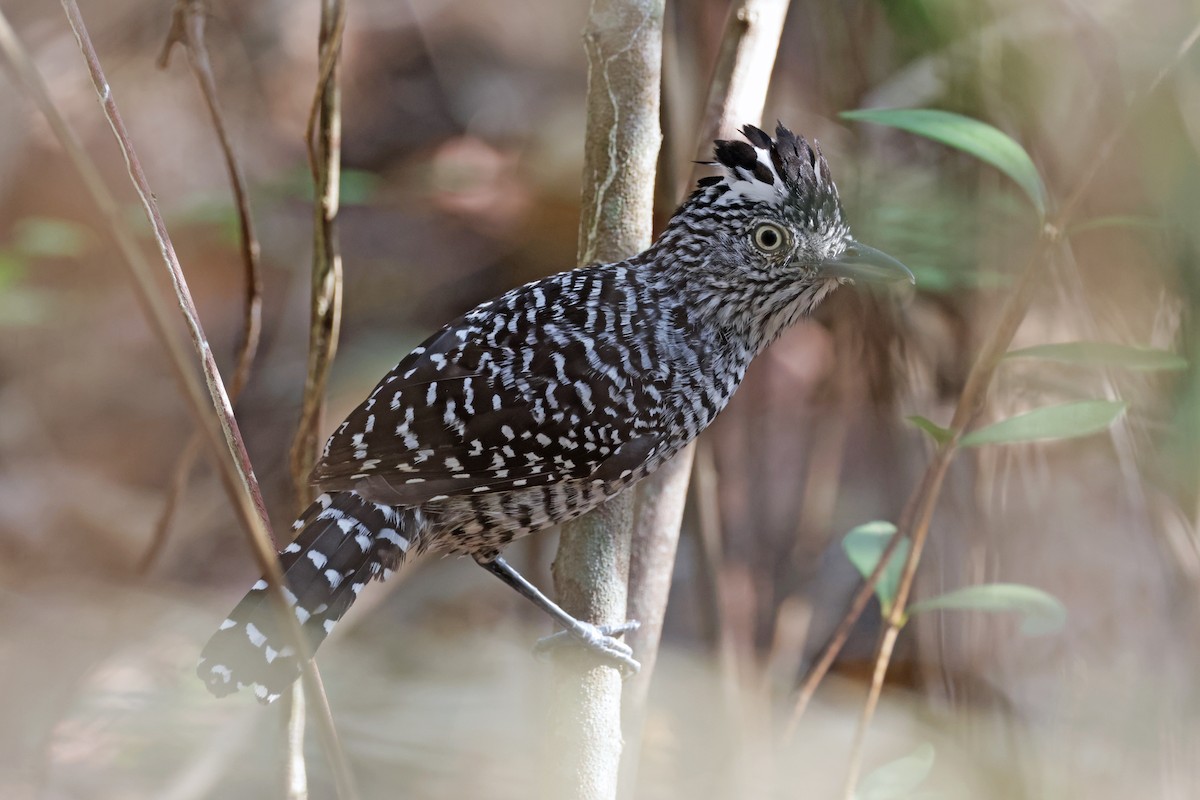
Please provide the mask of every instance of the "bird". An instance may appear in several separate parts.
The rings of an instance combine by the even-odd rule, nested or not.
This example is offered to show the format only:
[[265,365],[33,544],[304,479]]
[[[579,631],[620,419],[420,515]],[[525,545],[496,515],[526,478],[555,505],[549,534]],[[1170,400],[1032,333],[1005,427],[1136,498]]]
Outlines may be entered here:
[[[916,281],[899,261],[852,238],[826,158],[818,145],[778,124],[774,137],[750,124],[740,129],[744,140],[715,140],[712,176],[702,178],[648,249],[622,262],[587,265],[527,283],[480,305],[445,325],[402,359],[332,433],[310,477],[320,494],[294,524],[295,538],[279,553],[285,598],[305,635],[310,654],[319,646],[370,581],[387,579],[406,559],[426,551],[469,557],[541,607],[574,639],[628,675],[639,668],[622,636],[638,623],[601,627],[571,617],[508,564],[501,552],[514,539],[575,519],[653,472],[705,429],[730,400],[755,356],[841,285],[858,281]],[[247,688],[264,704],[275,700],[301,673],[300,658],[260,578],[202,649],[196,673],[216,697]]]

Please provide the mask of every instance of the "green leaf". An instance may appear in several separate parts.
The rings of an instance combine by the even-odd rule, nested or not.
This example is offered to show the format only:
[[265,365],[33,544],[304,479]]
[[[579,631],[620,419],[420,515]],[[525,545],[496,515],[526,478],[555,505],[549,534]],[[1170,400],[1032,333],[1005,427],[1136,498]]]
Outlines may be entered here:
[[1119,367],[1143,371],[1166,370],[1181,370],[1187,367],[1187,360],[1171,352],[1159,349],[1135,347],[1117,344],[1096,342],[1070,342],[1066,343],[1040,345],[1009,352],[1006,358],[1038,358],[1074,364]]
[[935,757],[935,750],[931,744],[924,743],[910,754],[887,763],[875,769],[863,778],[854,796],[856,800],[903,800],[910,797],[928,777],[932,769]]
[[1067,613],[1065,606],[1054,596],[1037,588],[1019,584],[996,583],[968,587],[915,603],[908,608],[909,617],[933,609],[954,610],[971,610],[991,612],[1013,612],[1021,614],[1022,618],[1020,630],[1024,635],[1041,636],[1060,631],[1066,623]]
[[1166,222],[1154,217],[1133,215],[1113,215],[1091,219],[1069,227],[1066,233],[1070,236],[1092,230],[1124,227],[1162,230],[1167,228]]
[[[874,521],[855,527],[843,537],[842,545],[847,557],[865,579],[873,572],[896,528],[892,523],[884,521]],[[880,603],[882,612],[885,617],[890,614],[904,564],[908,556],[909,542],[906,538],[899,543],[875,587],[875,593]]]
[[966,447],[1000,443],[1011,443],[1083,437],[1106,430],[1123,412],[1128,405],[1123,402],[1100,400],[1089,400],[1042,408],[1001,421],[964,435],[960,440],[960,445]]
[[953,432],[946,428],[939,426],[923,416],[913,415],[906,418],[915,426],[928,434],[937,444],[942,445],[951,440],[953,436]]
[[843,112],[840,116],[845,119],[891,126],[940,142],[968,153],[994,166],[1013,180],[1031,200],[1040,218],[1045,218],[1047,195],[1042,179],[1031,159],[1021,145],[997,128],[977,120],[950,112],[931,109],[866,109]]
[[21,219],[13,228],[13,249],[20,254],[31,257],[72,258],[80,256],[87,250],[92,238],[90,231],[84,226],[67,220],[47,217],[32,216]]

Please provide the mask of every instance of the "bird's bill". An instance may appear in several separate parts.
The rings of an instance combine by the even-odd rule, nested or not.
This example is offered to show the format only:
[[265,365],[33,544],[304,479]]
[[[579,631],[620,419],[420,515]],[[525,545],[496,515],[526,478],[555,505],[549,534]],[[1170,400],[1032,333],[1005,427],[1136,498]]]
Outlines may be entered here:
[[885,282],[906,281],[911,284],[916,283],[914,274],[899,261],[883,252],[851,239],[845,250],[836,258],[826,262],[821,267],[820,272],[827,277],[847,278],[869,282]]

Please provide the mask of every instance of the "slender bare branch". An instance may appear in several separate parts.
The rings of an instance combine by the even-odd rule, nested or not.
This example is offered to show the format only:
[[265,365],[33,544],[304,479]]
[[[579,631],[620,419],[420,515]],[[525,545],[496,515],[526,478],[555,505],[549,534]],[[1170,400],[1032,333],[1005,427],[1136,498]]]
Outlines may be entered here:
[[208,12],[208,0],[177,0],[173,13],[171,29],[159,60],[159,66],[165,68],[173,43],[180,42],[184,45],[190,68],[197,81],[222,152],[234,199],[239,225],[239,245],[243,264],[244,296],[242,339],[238,349],[235,368],[228,389],[231,400],[236,401],[249,379],[260,341],[263,280],[260,262],[260,245],[255,229],[249,198],[249,189],[224,118],[206,43],[205,29]]
[[178,456],[167,488],[164,502],[152,532],[150,542],[134,570],[137,575],[145,575],[155,563],[165,546],[173,519],[187,485],[191,472],[200,453],[203,437],[199,431],[195,431],[188,438]]
[[[226,164],[239,222],[239,238],[243,267],[245,297],[241,342],[237,351],[234,373],[228,389],[230,402],[235,404],[249,379],[261,336],[262,276],[260,264],[260,245],[254,229],[248,194],[248,187],[231,141],[220,105],[205,38],[205,27],[208,11],[206,0],[177,0],[168,34],[158,61],[160,69],[167,66],[170,53],[176,43],[184,44],[190,68],[197,81],[210,116]],[[194,432],[179,455],[164,505],[154,529],[150,544],[136,570],[143,574],[152,565],[165,544],[172,520],[199,452],[199,434]]]

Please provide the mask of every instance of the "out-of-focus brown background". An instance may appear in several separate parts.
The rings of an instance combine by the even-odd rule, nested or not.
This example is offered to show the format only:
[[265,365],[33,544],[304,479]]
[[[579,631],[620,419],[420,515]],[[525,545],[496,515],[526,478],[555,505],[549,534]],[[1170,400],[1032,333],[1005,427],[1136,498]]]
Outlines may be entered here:
[[[763,356],[706,440],[715,470],[721,558],[703,559],[695,510],[687,514],[648,723],[639,797],[832,797],[841,784],[879,625],[872,607],[788,748],[772,749],[796,682],[839,619],[857,582],[838,541],[855,524],[897,517],[931,453],[905,414],[946,422],[972,357],[1037,237],[1034,218],[1005,178],[967,157],[904,134],[839,121],[838,111],[869,106],[941,107],[987,120],[1021,140],[1060,199],[1095,159],[1101,141],[1123,123],[1129,130],[1084,197],[1076,219],[1137,218],[1073,235],[1074,260],[1049,267],[1017,345],[1088,338],[1195,352],[1200,56],[1188,55],[1157,95],[1130,111],[1128,101],[1169,60],[1196,19],[1195,4],[1165,0],[1073,4],[1021,0],[793,2],[765,114],[822,142],[857,236],[902,258],[919,276],[917,293],[882,298],[843,292]],[[257,573],[212,469],[195,469],[161,554],[139,574],[174,466],[193,425],[96,212],[43,121],[10,82],[0,83],[0,147],[0,796],[16,798],[274,797],[280,790],[281,716],[243,696],[215,702],[191,673],[200,646]],[[924,614],[909,626],[864,755],[868,770],[930,741],[938,757],[924,791],[969,798],[1200,797],[1198,716],[1197,371],[1132,373],[1016,360],[1002,366],[990,396],[993,418],[1064,400],[1116,396],[1131,407],[1112,432],[1068,443],[985,448],[960,455],[947,482],[917,588],[919,597],[986,581],[1026,582],[1060,597],[1070,616],[1053,637],[1023,638],[1008,615]],[[555,0],[351,0],[344,50],[344,328],[325,422],[330,430],[400,356],[441,323],[505,288],[573,265],[578,217],[586,71],[580,40],[586,5]],[[320,655],[334,713],[365,796],[526,798],[538,783],[546,669],[528,650],[547,623],[518,596],[467,562],[424,560],[368,594]],[[266,269],[263,352],[236,411],[277,529],[285,530],[294,510],[285,461],[303,384],[311,220],[302,132],[315,80],[317,3],[214,1],[208,39],[231,133],[251,184]],[[154,68],[173,4],[91,0],[80,4],[170,229],[217,356],[228,373],[240,330],[241,276],[233,211],[219,150],[181,50],[165,72]],[[729,2],[668,2],[662,196],[678,197],[694,156],[699,110]],[[135,223],[139,211],[58,4],[6,0],[4,9]],[[555,539],[548,533],[513,547],[512,557],[544,586]],[[314,798],[330,795],[328,771],[315,747],[309,764]],[[720,625],[735,654],[722,665],[714,654]],[[714,571],[729,591],[718,614]]]

